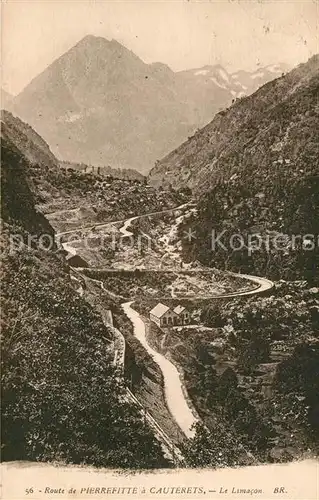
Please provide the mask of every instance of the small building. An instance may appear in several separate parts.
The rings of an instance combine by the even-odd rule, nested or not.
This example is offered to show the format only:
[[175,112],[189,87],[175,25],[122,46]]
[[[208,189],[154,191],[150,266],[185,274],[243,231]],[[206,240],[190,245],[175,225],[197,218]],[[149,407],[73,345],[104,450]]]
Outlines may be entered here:
[[183,306],[179,305],[174,308],[173,312],[178,316],[179,320],[179,324],[181,325],[185,324],[189,324],[190,320],[190,315],[189,311]]
[[150,312],[150,320],[156,324],[160,327],[179,326],[185,324],[189,324],[190,320],[190,314],[188,310],[184,307],[180,305],[176,306],[173,310],[167,306],[159,302]]
[[150,320],[152,321],[160,327],[172,326],[178,324],[178,315],[167,306],[161,303],[158,303],[150,312]]
[[80,268],[89,267],[88,263],[79,255],[77,254],[74,255],[70,254],[66,257],[67,264],[71,267],[78,267]]

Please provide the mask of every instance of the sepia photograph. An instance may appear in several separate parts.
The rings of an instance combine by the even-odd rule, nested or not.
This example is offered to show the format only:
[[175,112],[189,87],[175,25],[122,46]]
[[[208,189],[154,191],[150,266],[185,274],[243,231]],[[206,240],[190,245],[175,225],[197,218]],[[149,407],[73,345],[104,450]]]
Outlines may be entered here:
[[316,499],[318,492],[319,410],[319,0],[1,0],[1,406],[1,468],[3,499],[121,498],[238,499]]

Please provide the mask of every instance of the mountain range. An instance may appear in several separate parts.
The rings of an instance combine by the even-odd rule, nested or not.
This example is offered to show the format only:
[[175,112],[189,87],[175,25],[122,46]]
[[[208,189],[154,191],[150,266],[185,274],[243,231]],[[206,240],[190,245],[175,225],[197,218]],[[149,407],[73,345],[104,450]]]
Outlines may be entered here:
[[55,155],[61,160],[99,166],[109,165],[115,168],[134,168],[143,173],[148,172],[156,160],[161,158],[207,122],[219,111],[230,105],[234,99],[250,93],[265,82],[282,74],[287,68],[281,65],[265,68],[252,73],[240,71],[231,75],[220,65],[212,66],[177,72],[172,71],[167,65],[160,63],[146,64],[132,52],[116,41],[88,35],[31,81],[21,93],[15,97],[12,108],[14,113],[29,123],[47,141]]
[[281,63],[282,64],[269,65],[250,72],[242,70],[233,73],[229,73],[224,67],[218,64],[213,66],[209,65],[194,69],[178,72],[181,76],[195,79],[198,85],[201,83],[207,85],[212,85],[212,83],[220,88],[228,91],[233,99],[244,97],[251,94],[267,82],[279,77],[286,73],[289,69],[288,65]]

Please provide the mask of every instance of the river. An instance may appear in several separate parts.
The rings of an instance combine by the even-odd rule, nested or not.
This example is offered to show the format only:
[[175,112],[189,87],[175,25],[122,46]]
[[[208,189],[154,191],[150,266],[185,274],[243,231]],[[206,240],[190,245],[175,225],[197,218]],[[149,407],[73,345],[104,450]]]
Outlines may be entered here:
[[131,321],[133,324],[135,337],[137,338],[161,369],[163,375],[165,395],[167,406],[172,416],[183,432],[188,438],[194,437],[195,431],[190,427],[198,421],[194,416],[191,409],[188,405],[183,392],[183,388],[179,373],[175,365],[162,355],[150,347],[146,338],[146,331],[144,322],[140,316],[131,306],[132,302],[128,302],[123,304],[122,305],[123,311]]

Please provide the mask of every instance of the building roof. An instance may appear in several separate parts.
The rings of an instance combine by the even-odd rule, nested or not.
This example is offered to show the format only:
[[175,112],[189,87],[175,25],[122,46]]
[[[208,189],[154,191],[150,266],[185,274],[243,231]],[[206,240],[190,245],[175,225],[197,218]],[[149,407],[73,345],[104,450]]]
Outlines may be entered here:
[[167,306],[161,303],[158,303],[150,312],[150,313],[158,318],[162,317],[170,308]]
[[179,315],[180,314],[184,311],[185,311],[185,307],[180,305],[179,305],[175,307],[173,311],[177,314]]
[[76,254],[75,255],[69,254],[66,258],[68,265],[72,267],[88,267],[88,264],[80,255]]

